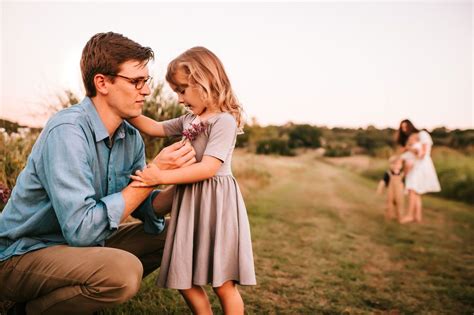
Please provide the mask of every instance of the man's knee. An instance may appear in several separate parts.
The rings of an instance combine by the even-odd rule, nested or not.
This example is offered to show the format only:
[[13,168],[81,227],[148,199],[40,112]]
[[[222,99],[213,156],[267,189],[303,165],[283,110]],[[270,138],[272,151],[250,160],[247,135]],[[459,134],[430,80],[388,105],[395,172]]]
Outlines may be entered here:
[[95,279],[89,288],[86,288],[89,294],[99,294],[103,298],[114,304],[120,304],[132,298],[139,290],[143,274],[143,267],[139,259],[131,253],[121,250],[114,249],[104,264],[104,268],[95,275]]

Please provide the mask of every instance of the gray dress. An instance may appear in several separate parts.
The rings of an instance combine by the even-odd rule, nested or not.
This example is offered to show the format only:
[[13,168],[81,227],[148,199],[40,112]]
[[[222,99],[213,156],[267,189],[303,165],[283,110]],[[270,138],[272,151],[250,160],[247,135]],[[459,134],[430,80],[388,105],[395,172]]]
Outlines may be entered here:
[[[157,284],[160,287],[179,289],[188,289],[195,285],[203,285],[210,284],[214,287],[218,287],[228,280],[233,280],[242,285],[255,285],[256,281],[249,224],[245,205],[237,183],[231,172],[231,160],[237,133],[237,125],[233,116],[227,113],[220,113],[208,119],[208,127],[192,143],[195,150],[197,162],[201,161],[204,155],[212,156],[221,160],[223,164],[214,177],[197,183],[177,185],[167,232],[166,242]],[[181,135],[182,131],[189,126],[196,116],[192,114],[187,114],[177,118],[163,122],[166,136]]]

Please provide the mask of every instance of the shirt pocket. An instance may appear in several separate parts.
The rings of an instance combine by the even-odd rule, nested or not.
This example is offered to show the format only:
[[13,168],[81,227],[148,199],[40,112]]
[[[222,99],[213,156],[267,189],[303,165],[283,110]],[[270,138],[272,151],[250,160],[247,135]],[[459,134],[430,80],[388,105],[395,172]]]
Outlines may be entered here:
[[122,191],[131,181],[130,175],[134,172],[134,168],[124,171],[120,171],[116,172],[116,192]]

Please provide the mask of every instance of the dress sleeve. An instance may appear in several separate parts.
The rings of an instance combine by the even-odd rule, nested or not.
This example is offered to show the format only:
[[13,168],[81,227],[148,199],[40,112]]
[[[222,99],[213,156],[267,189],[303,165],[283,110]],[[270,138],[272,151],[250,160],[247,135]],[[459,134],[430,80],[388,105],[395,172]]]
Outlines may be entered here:
[[184,128],[185,121],[190,118],[190,114],[186,114],[179,117],[173,119],[167,120],[162,122],[164,127],[165,135],[168,137],[181,135]]
[[420,143],[425,144],[427,144],[431,146],[433,145],[433,142],[431,137],[428,132],[424,131],[420,131],[419,135]]
[[228,114],[224,114],[219,116],[215,122],[211,125],[211,129],[209,135],[209,139],[205,150],[204,155],[212,156],[224,162],[229,153],[234,147],[237,133],[237,124],[235,119],[232,115]]

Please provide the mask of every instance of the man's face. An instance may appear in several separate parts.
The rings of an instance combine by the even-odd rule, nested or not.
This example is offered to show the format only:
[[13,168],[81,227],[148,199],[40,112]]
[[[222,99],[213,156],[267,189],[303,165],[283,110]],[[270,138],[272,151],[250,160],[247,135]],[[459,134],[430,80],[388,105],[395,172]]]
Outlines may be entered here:
[[[150,89],[147,83],[143,84],[143,80],[148,78],[149,75],[148,68],[145,63],[131,60],[122,64],[114,77],[114,82],[110,81],[109,86],[109,93],[107,96],[107,101],[113,112],[123,119],[127,119],[137,117],[141,115],[145,97],[150,94]],[[141,88],[140,85],[144,85]]]

